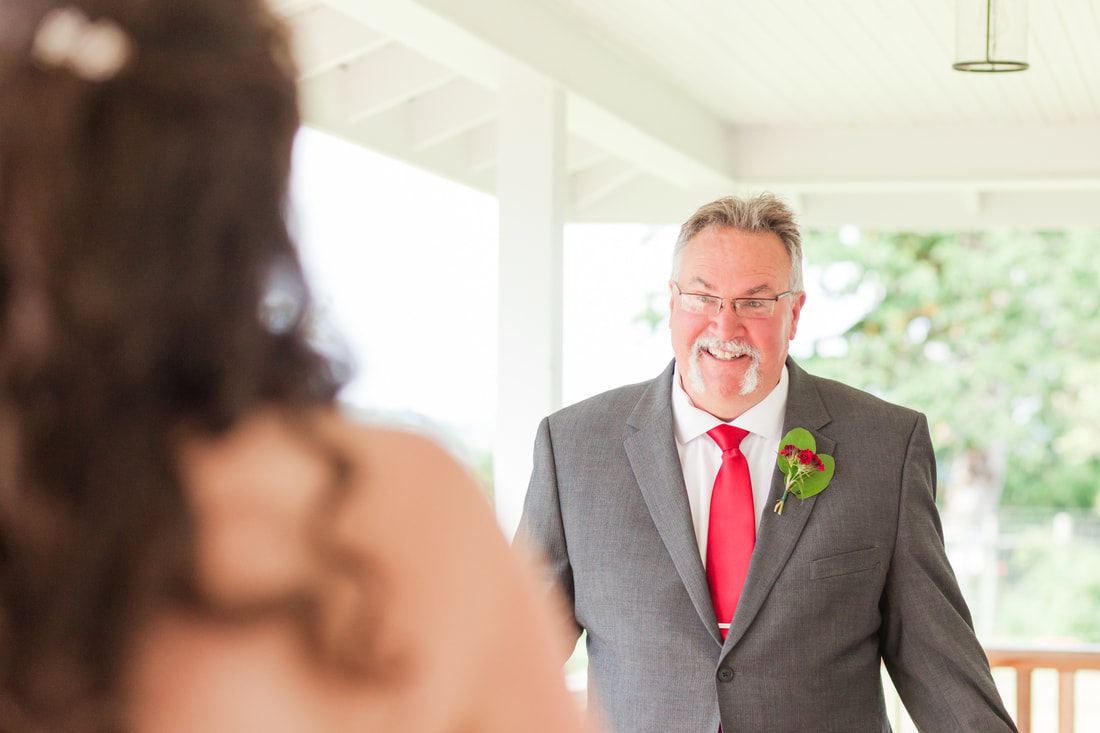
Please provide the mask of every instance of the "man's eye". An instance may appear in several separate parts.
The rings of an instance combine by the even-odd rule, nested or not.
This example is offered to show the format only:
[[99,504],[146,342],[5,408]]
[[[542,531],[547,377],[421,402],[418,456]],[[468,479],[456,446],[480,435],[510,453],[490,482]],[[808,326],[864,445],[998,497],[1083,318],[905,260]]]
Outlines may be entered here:
[[702,305],[708,305],[717,302],[718,298],[712,296],[704,295],[696,295],[697,302]]
[[765,301],[757,300],[741,300],[740,303],[742,308],[753,309],[759,309],[765,307]]

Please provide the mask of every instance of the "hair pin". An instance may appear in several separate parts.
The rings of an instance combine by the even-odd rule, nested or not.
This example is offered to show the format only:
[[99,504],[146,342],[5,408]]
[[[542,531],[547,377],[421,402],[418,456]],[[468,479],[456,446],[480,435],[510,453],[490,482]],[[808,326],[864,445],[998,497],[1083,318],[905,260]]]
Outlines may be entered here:
[[77,76],[87,81],[102,82],[113,78],[124,65],[130,56],[132,44],[128,35],[115,21],[105,18],[93,22],[76,7],[53,9],[45,15],[36,32],[31,52],[32,58],[43,64],[68,69]]

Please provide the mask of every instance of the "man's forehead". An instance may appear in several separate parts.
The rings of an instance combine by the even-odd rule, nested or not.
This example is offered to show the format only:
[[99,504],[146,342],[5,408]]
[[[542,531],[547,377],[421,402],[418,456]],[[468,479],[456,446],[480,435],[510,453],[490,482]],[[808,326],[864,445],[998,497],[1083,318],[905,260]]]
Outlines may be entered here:
[[759,247],[773,245],[785,250],[782,240],[778,234],[772,231],[753,231],[733,226],[721,225],[713,225],[699,230],[687,240],[686,249],[690,249],[692,245],[701,242],[720,242]]
[[[688,242],[682,257],[678,280],[682,285],[695,284],[713,287],[723,283],[728,286],[731,279],[739,280],[738,285],[747,292],[754,293],[777,285],[789,274],[790,260],[785,248],[773,233],[764,235],[746,234],[749,239],[722,237],[694,238]],[[774,248],[769,240],[774,238]]]
[[[720,286],[702,273],[687,273],[685,277],[682,277],[680,283],[681,287],[696,288],[712,291]],[[741,287],[740,294],[747,295],[756,295],[777,292],[777,285],[767,279],[759,279]]]

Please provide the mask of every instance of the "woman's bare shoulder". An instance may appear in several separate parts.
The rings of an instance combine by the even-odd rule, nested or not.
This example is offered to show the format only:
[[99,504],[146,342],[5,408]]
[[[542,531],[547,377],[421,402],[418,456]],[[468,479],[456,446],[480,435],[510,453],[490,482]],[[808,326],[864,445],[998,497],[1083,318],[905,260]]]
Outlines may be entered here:
[[[418,509],[419,523],[430,523],[441,518],[445,510],[476,514],[485,517],[491,515],[489,504],[469,470],[435,440],[424,435],[398,428],[363,424],[348,419],[337,413],[329,413],[322,428],[351,462],[354,487],[362,493],[364,503],[374,501],[388,505],[407,505]],[[423,505],[424,500],[434,502],[431,509]]]
[[[367,729],[417,731],[470,729],[493,733],[524,729],[536,733],[580,730],[579,719],[564,688],[544,611],[496,521],[490,505],[464,467],[434,440],[411,432],[355,423],[332,410],[308,415],[309,431],[348,464],[345,493],[330,534],[334,541],[356,551],[366,562],[377,612],[375,632],[386,651],[399,650],[405,672],[399,685],[348,690],[296,654],[292,635],[282,628],[206,628],[175,622],[148,636],[149,665],[140,669],[147,724],[137,729],[165,733],[204,728],[183,714],[165,716],[167,709],[207,709],[202,722],[231,720],[235,730],[291,730],[301,720],[325,715],[357,725],[318,725],[317,730]],[[289,450],[283,431],[262,419],[240,435],[241,443],[228,456]],[[180,686],[172,681],[185,666],[210,684]],[[220,476],[225,463],[216,460],[208,473]],[[247,700],[264,700],[254,709],[243,702]],[[220,675],[205,675],[206,668],[220,670]],[[462,630],[458,633],[438,633],[439,629]]]

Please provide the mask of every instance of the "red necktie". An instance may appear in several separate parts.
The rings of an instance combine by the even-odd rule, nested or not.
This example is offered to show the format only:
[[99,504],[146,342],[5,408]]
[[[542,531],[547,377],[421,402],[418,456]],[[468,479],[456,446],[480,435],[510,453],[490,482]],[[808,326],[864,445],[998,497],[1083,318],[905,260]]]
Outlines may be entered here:
[[728,626],[733,616],[747,572],[755,540],[755,518],[750,476],[747,461],[738,447],[748,432],[730,425],[721,425],[707,432],[722,450],[722,463],[715,480],[711,501],[707,545],[706,572],[712,600],[723,639],[728,635]]

